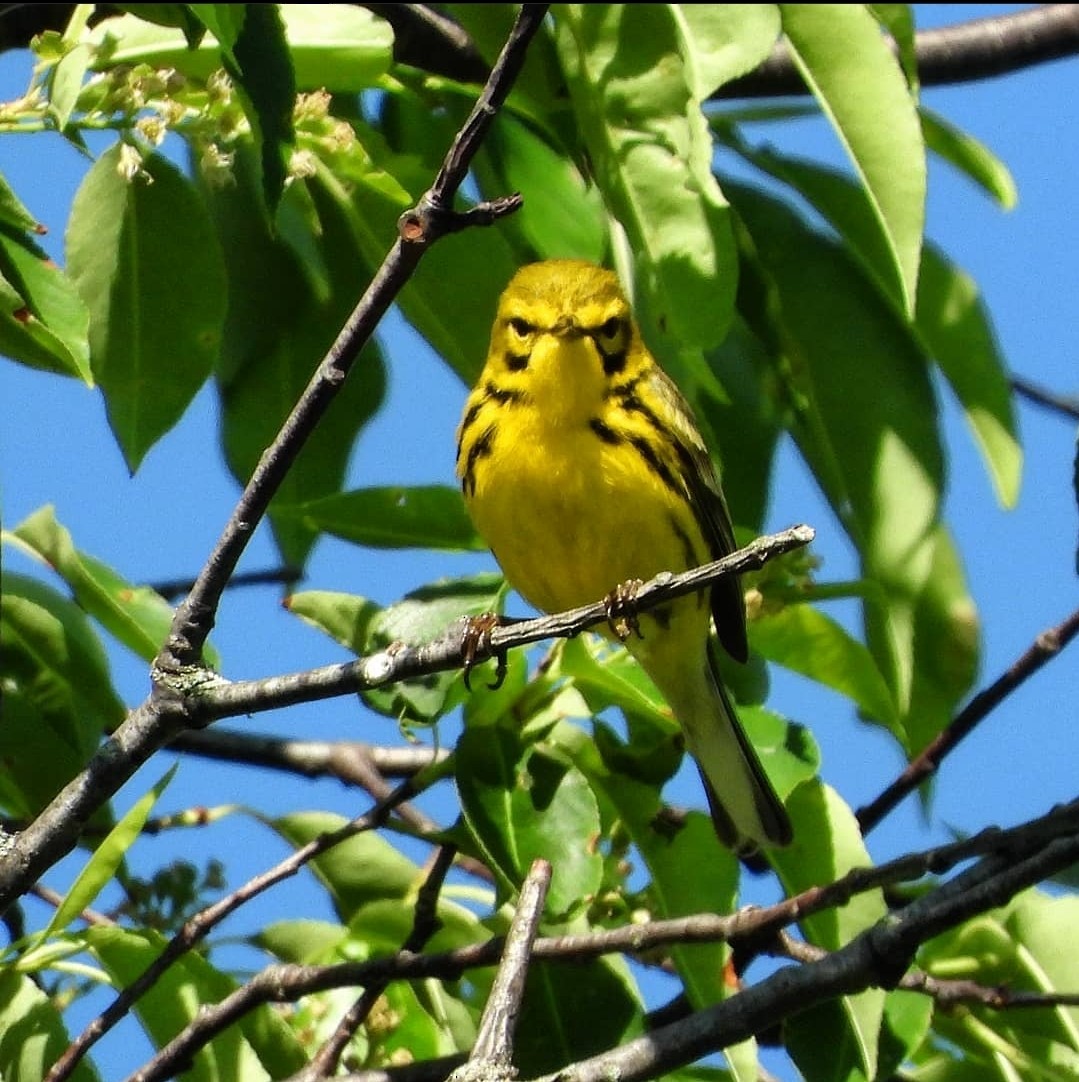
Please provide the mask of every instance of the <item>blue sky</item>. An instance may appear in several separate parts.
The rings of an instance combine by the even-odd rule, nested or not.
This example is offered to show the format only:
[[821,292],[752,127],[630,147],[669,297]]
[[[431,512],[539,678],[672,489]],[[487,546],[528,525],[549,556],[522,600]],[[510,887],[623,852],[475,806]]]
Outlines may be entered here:
[[[948,166],[931,163],[927,235],[976,280],[988,305],[1005,356],[1013,372],[1059,392],[1077,392],[1076,285],[1079,280],[1079,63],[1073,58],[990,81],[924,91],[925,103],[987,144],[1011,168],[1019,190],[1019,206],[1005,213]],[[75,383],[0,361],[0,492],[5,526],[50,501],[78,544],[137,582],[195,574],[226,519],[237,494],[218,453],[214,396],[204,391],[182,423],[150,453],[136,478],[130,478],[108,430],[101,398]],[[949,475],[946,515],[958,541],[984,630],[980,685],[1000,674],[1046,628],[1064,618],[1076,605],[1076,509],[1071,487],[1075,426],[1023,402],[1017,404],[1026,461],[1019,503],[1012,511],[999,507],[964,420],[942,387]],[[989,825],[1017,823],[1075,795],[1074,713],[1076,657],[1066,653],[1006,702],[945,764],[928,826],[912,799],[869,839],[876,860]],[[382,334],[390,359],[389,405],[361,437],[351,465],[349,485],[452,481],[454,430],[467,389],[398,321]],[[811,727],[823,750],[823,776],[855,807],[872,797],[902,766],[893,742],[855,720],[851,704],[796,677],[775,673],[771,706]],[[214,637],[229,678],[254,678],[345,659],[342,651],[283,612],[270,588],[227,594]],[[487,556],[372,552],[330,540],[317,548],[305,586],[360,593],[386,603],[435,578],[494,566]],[[187,758],[163,800],[161,811],[240,800],[271,814],[307,807],[357,814],[357,795],[332,782],[293,781],[272,773],[248,772],[239,791],[235,769]],[[56,135],[0,138],[0,171],[50,232],[43,244],[61,264],[66,213],[87,163]],[[228,879],[234,886],[284,856],[283,845],[245,818],[235,816],[206,836],[180,833],[142,842],[148,866],[205,849],[226,854]],[[806,474],[787,447],[783,453],[768,520],[772,529],[803,521],[816,525],[824,581],[852,576],[851,553]],[[390,743],[400,739],[392,724],[344,700],[225,723],[246,731]],[[267,920],[312,914],[312,892],[301,876],[258,901],[223,932],[236,935]],[[785,148],[841,164],[842,152],[825,125],[804,122],[782,137],[771,128],[766,137]],[[1008,5],[915,5],[919,27],[1012,10]],[[134,706],[149,690],[145,665],[116,650],[114,676],[124,698]],[[0,99],[8,100],[23,90],[29,69],[25,55],[0,55]],[[122,810],[157,781],[172,759],[162,754],[141,771],[115,801]],[[140,1049],[106,1040],[98,1062],[107,1078],[141,1061]],[[258,533],[241,566],[248,571],[277,563],[266,530]],[[691,805],[702,801],[693,772],[684,771],[669,796]],[[427,809],[446,818],[452,806],[448,793],[426,801]],[[76,864],[69,858],[49,880],[61,890]]]

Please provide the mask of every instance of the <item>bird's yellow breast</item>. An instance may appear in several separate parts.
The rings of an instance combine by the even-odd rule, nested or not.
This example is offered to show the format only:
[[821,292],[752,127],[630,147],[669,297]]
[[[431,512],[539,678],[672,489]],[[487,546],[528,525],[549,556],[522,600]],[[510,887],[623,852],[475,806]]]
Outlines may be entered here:
[[557,423],[536,409],[515,408],[512,423],[499,424],[468,501],[475,524],[490,545],[510,584],[529,602],[544,611],[558,611],[601,599],[620,583],[633,578],[647,579],[662,570],[681,570],[707,560],[707,548],[688,505],[649,468],[639,452],[629,442],[605,443],[586,422]]

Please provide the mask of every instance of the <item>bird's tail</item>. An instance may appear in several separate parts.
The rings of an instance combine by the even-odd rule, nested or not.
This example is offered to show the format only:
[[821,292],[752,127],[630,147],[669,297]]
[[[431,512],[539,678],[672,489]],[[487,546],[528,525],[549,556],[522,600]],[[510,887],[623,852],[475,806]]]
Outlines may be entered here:
[[792,828],[784,806],[769,781],[758,756],[743,729],[709,650],[708,665],[699,667],[700,677],[693,687],[683,687],[671,704],[685,733],[688,749],[697,763],[707,794],[714,826],[721,841],[741,855],[750,855],[762,847],[787,845],[792,839]]

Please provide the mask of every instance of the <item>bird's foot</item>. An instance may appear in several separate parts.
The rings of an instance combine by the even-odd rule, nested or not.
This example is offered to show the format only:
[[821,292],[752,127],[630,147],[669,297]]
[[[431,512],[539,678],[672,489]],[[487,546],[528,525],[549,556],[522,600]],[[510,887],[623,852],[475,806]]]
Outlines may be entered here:
[[631,579],[617,585],[604,600],[608,625],[621,642],[625,642],[632,635],[643,638],[640,631],[636,606],[637,594],[643,584],[642,579]]
[[506,676],[507,662],[505,650],[493,651],[491,645],[491,632],[506,621],[498,613],[488,612],[465,618],[465,626],[463,634],[463,678],[466,689],[471,691],[470,677],[473,666],[492,653],[496,661],[495,681],[487,686],[493,690],[501,686]]

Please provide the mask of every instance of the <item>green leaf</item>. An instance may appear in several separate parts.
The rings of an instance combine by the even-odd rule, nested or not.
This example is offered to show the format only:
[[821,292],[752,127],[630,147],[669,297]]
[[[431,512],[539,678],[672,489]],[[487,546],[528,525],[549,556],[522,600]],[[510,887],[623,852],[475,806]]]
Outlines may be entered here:
[[0,593],[0,667],[4,675],[4,722],[0,727],[0,790],[15,814],[34,815],[88,762],[104,731],[113,729],[122,719],[126,710],[113,689],[106,656],[86,618],[76,606],[39,581],[17,574],[4,573]]
[[[40,1082],[71,1042],[54,999],[39,987],[34,979],[11,968],[0,968],[0,1077],[11,1082]],[[96,1082],[99,1076],[88,1059],[84,1058],[76,1066],[70,1077],[75,1082]]]
[[608,209],[625,228],[629,250],[635,254],[640,281],[650,283],[651,319],[686,348],[714,346],[723,339],[731,319],[737,270],[729,207],[711,172],[712,142],[701,108],[697,54],[690,27],[669,5],[564,5],[557,10],[555,38],[581,132]]
[[[342,218],[344,210],[323,184],[297,181],[286,190],[283,206],[303,202],[295,214],[309,232],[311,246],[319,252],[325,280],[317,290],[290,243],[274,235],[260,208],[257,171],[249,144],[237,150],[234,186],[206,190],[226,251],[230,300],[218,377],[224,409],[223,440],[230,469],[239,482],[245,483],[308,383],[355,304],[365,265]],[[363,350],[333,404],[305,444],[269,509],[276,540],[286,561],[301,566],[316,536],[295,516],[277,515],[277,505],[293,505],[339,491],[356,437],[381,404],[385,389],[385,370],[378,347],[371,341]]]
[[284,190],[289,161],[296,140],[292,120],[296,94],[296,81],[279,6],[272,4],[244,4],[241,9],[244,14],[241,24],[234,16],[213,19],[218,28],[227,27],[229,40],[222,41],[222,61],[240,94],[261,162],[262,191],[271,213],[276,209]]
[[[340,919],[346,923],[352,920],[362,907],[376,900],[409,898],[423,882],[424,872],[374,832],[364,832],[347,839],[312,860],[309,866],[327,890]],[[322,812],[302,812],[264,821],[296,850],[325,834],[338,831],[349,823],[344,817]]]
[[[802,785],[788,798],[787,807],[796,828],[791,846],[769,851],[769,859],[779,875],[789,897],[813,886],[832,882],[853,868],[871,866],[856,820],[847,805],[828,787],[816,781]],[[788,1050],[807,1080],[861,1077],[877,1078],[878,1041],[885,1002],[884,990],[874,989],[815,1007],[784,1022]],[[822,911],[803,918],[802,925],[807,940],[829,951],[837,950],[887,915],[887,911],[880,890],[858,894],[842,907]]]
[[965,174],[1000,204],[1003,209],[1010,210],[1016,206],[1018,199],[1016,184],[1007,166],[983,144],[972,136],[956,127],[940,115],[922,106],[919,113],[923,135],[927,148]]
[[538,961],[529,966],[514,1045],[514,1064],[525,1078],[561,1070],[565,1065],[621,1045],[644,1033],[644,1019],[638,992],[624,962],[618,958],[603,958],[582,964]]
[[152,589],[132,585],[103,563],[77,549],[74,545],[70,533],[56,520],[54,508],[50,505],[35,512],[14,529],[13,536],[56,571],[71,588],[78,604],[129,648],[145,660],[152,661],[167,637],[172,618],[172,608]]
[[730,185],[729,189],[748,230],[745,272],[757,293],[744,313],[761,339],[783,350],[789,387],[784,392],[795,406],[792,432],[835,512],[860,553],[863,578],[880,586],[866,594],[867,641],[903,715],[908,710],[913,668],[913,612],[931,570],[944,471],[934,394],[921,344],[841,247],[806,227],[787,207],[751,189]]
[[5,228],[15,233],[26,233],[41,234],[45,229],[24,205],[4,177],[0,173],[0,227]]
[[104,886],[113,878],[129,850],[139,836],[155,804],[179,768],[177,761],[147,793],[143,795],[119,821],[97,847],[56,909],[47,927],[41,934],[42,941],[65,930],[78,915],[91,906]]
[[984,459],[998,500],[1005,507],[1013,507],[1018,497],[1022,467],[1022,454],[1007,367],[998,347],[988,313],[974,281],[933,246],[925,246],[918,296],[916,327],[958,399]]
[[751,646],[769,660],[815,680],[848,696],[869,717],[899,734],[899,719],[892,695],[872,656],[863,644],[854,639],[834,620],[810,605],[790,604],[775,612],[767,612],[749,624]]
[[[184,1071],[185,1082],[219,1082],[223,1079],[274,1078],[285,1077],[300,1069],[307,1059],[299,1040],[283,1017],[270,1006],[265,1004],[254,1009],[196,1051]],[[160,1049],[195,1019],[202,1006],[218,1002],[236,988],[235,980],[211,966],[199,953],[189,952],[173,963],[135,1003],[135,1011],[154,1044]],[[96,926],[82,933],[87,943],[118,988],[128,986],[145,971],[166,946],[166,938],[151,930],[130,931],[117,926]]]
[[373,601],[354,595],[329,591],[306,591],[289,595],[284,605],[291,613],[310,625],[322,631],[339,643],[358,655],[364,654],[369,641],[371,621],[382,608]]
[[914,310],[925,211],[926,171],[924,147],[915,107],[897,61],[883,39],[874,17],[861,5],[784,4],[780,8],[793,59],[835,129],[863,183],[891,261],[890,282],[902,309],[910,315]]
[[609,243],[603,216],[602,201],[597,190],[589,186],[570,158],[507,112],[490,131],[474,166],[485,198],[495,198],[510,192],[524,193],[522,209],[502,221],[499,228],[520,235],[526,262],[534,259],[575,258],[601,263],[606,259]]
[[[324,88],[337,93],[357,92],[371,87],[390,69],[393,34],[388,23],[368,11],[351,5],[285,4],[279,6],[298,91],[311,91]],[[174,68],[187,77],[203,80],[222,65],[221,47],[213,37],[204,37],[197,49],[190,49],[182,31],[154,25],[130,14],[120,18],[102,20],[87,38],[97,46],[110,39],[112,48],[100,53],[95,65],[103,70],[118,66],[145,64],[155,68]],[[222,9],[235,9],[239,5],[196,5],[201,19],[207,8],[214,8],[216,20],[227,19],[227,33],[236,32],[237,14],[222,14]]]
[[781,33],[779,10],[775,4],[747,4],[732,5],[698,4],[670,5],[672,16],[683,23],[681,33],[687,53],[692,59],[689,69],[694,95],[699,103],[704,101],[725,84],[755,69],[769,56]]
[[698,419],[711,433],[710,445],[718,451],[724,493],[734,522],[757,534],[763,531],[770,493],[774,457],[782,429],[779,409],[770,387],[766,351],[740,317],[736,319],[725,341],[707,356],[707,363],[719,379],[727,398],[726,402],[711,394],[702,401],[699,394],[694,404]]
[[916,600],[914,610],[914,666],[910,706],[905,719],[903,745],[908,755],[917,754],[951,722],[960,703],[966,698],[978,673],[980,654],[980,626],[977,611],[967,585],[959,554],[951,535],[943,525],[938,525],[933,537],[931,566],[923,588]]
[[377,548],[421,548],[459,550],[484,550],[485,546],[472,525],[459,490],[455,487],[441,485],[373,487],[350,491],[306,502],[294,508],[280,508],[280,515],[300,517],[309,530],[331,534],[344,540]]
[[[12,228],[6,224],[0,227],[0,353],[31,367],[79,378],[90,387],[93,383],[88,340],[89,313],[74,284],[19,227]],[[5,183],[0,196],[4,219],[20,217],[21,206]]]
[[280,920],[269,924],[258,931],[253,938],[255,944],[268,951],[281,961],[299,965],[326,964],[340,959],[339,949],[349,938],[348,929],[341,924],[313,919]]
[[178,421],[210,373],[218,352],[227,299],[221,251],[202,200],[182,174],[161,155],[149,155],[132,181],[120,174],[126,150],[118,143],[98,160],[82,182],[74,200],[67,235],[68,269],[90,312],[90,344],[94,373],[104,392],[110,424],[132,472],[154,443]]
[[456,745],[456,777],[465,823],[484,853],[488,855],[504,892],[513,893],[520,887],[534,859],[558,854],[546,903],[548,912],[556,917],[579,908],[599,888],[602,872],[602,858],[593,845],[600,832],[599,814],[594,795],[582,773],[547,746],[524,742],[517,730],[502,726],[467,727]]

